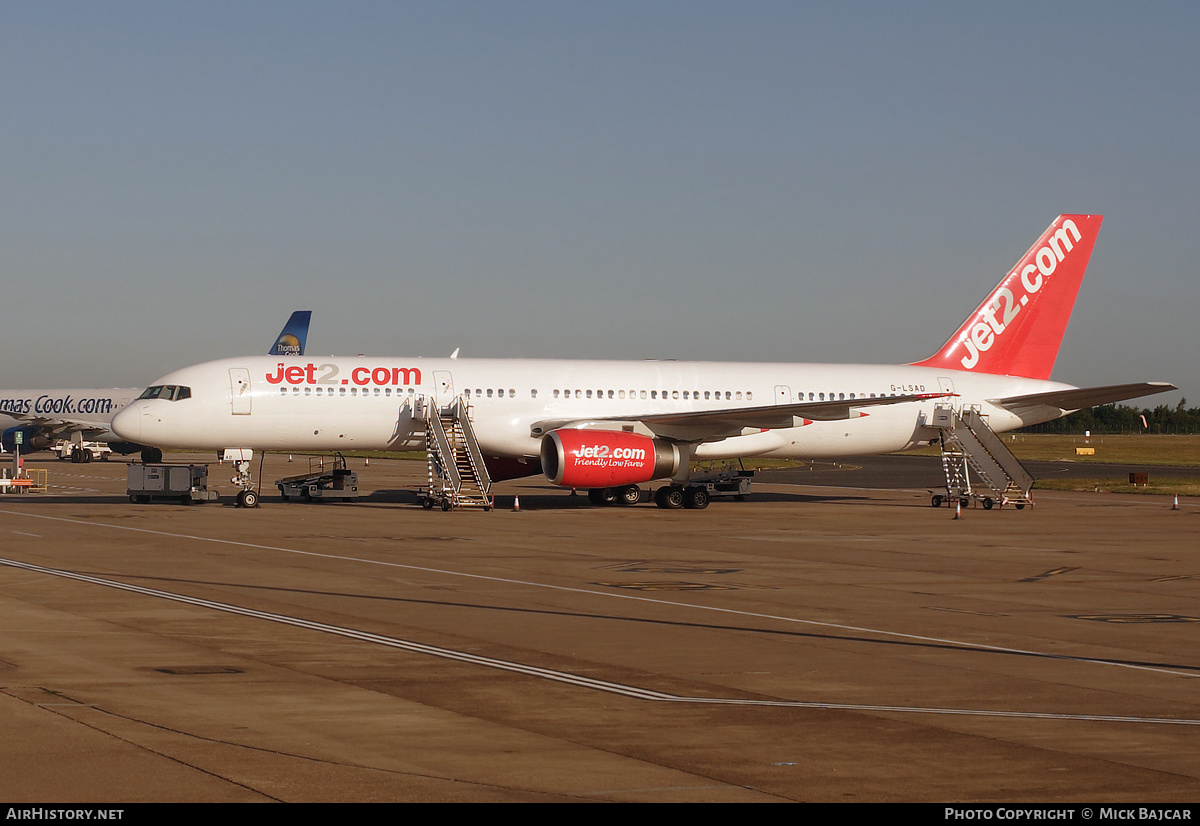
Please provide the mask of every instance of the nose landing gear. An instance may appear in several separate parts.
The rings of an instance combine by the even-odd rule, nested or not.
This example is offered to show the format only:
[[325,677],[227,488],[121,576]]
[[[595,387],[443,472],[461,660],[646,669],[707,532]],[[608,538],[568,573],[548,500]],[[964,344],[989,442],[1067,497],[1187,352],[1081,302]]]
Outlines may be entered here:
[[[221,456],[222,460],[233,462],[235,473],[230,483],[241,488],[236,498],[236,506],[240,508],[259,508],[259,494],[253,489],[254,485],[250,468],[254,452],[250,449],[226,449]],[[260,473],[261,469],[262,458],[260,458]]]

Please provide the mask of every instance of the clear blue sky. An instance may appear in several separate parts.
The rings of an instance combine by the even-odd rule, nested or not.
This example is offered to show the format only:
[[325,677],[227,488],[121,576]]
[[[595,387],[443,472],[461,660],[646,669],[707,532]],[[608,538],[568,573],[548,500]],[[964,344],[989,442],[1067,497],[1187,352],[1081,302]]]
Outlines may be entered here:
[[1098,211],[1107,217],[1054,376],[1077,385],[1169,379],[1200,405],[1194,317],[1200,308],[1197,150],[1200,145],[1200,5],[1193,3],[605,2],[298,2],[45,2],[0,5],[0,253],[5,387],[142,385],[183,364],[265,350],[291,309],[313,309],[312,354],[467,355],[883,362],[916,360],[934,351],[1057,214]]

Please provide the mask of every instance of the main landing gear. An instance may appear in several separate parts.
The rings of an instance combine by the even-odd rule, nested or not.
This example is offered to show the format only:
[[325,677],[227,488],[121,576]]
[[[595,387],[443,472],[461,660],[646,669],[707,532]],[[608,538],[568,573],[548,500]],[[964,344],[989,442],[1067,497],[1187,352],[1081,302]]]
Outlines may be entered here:
[[[653,492],[653,501],[659,507],[665,509],[678,509],[682,508],[699,510],[707,507],[711,500],[710,491],[704,486],[666,485]],[[594,488],[588,490],[588,500],[597,505],[616,505],[629,506],[638,504],[642,497],[642,491],[636,484],[622,487]]]
[[706,487],[698,486],[689,486],[671,485],[659,488],[654,494],[654,501],[657,506],[664,509],[674,509],[683,508],[700,510],[707,507],[711,498]]
[[641,490],[636,484],[622,487],[613,487],[589,489],[588,498],[593,504],[604,505],[635,505],[641,501]]

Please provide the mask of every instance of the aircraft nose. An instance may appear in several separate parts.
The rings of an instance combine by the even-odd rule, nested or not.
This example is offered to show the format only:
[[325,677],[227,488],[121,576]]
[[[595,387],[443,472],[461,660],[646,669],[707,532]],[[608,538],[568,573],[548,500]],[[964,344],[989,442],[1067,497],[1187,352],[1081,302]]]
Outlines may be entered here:
[[142,422],[143,415],[140,405],[134,404],[128,406],[116,414],[112,420],[111,425],[113,432],[123,439],[132,442],[139,442],[141,438]]

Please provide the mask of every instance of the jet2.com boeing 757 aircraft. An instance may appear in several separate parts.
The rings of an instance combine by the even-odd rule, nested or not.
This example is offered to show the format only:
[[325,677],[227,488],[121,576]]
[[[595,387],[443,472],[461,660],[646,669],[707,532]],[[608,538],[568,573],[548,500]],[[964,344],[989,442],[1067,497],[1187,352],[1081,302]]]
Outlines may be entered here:
[[688,485],[690,460],[745,457],[813,458],[894,452],[938,441],[943,432],[933,424],[936,407],[978,411],[996,433],[1050,420],[1077,409],[1175,389],[1165,382],[1078,388],[1049,379],[1103,216],[1061,215],[934,355],[912,364],[884,365],[622,361],[388,358],[330,358],[326,360],[248,357],[211,362],[171,372],[115,417],[112,427],[125,439],[161,446],[295,450],[408,450],[427,446],[426,419],[462,399],[481,455],[496,479],[543,473],[556,486],[591,489],[600,501],[638,502],[641,483],[669,479],[654,497],[661,507],[703,507],[708,498],[701,487]]

